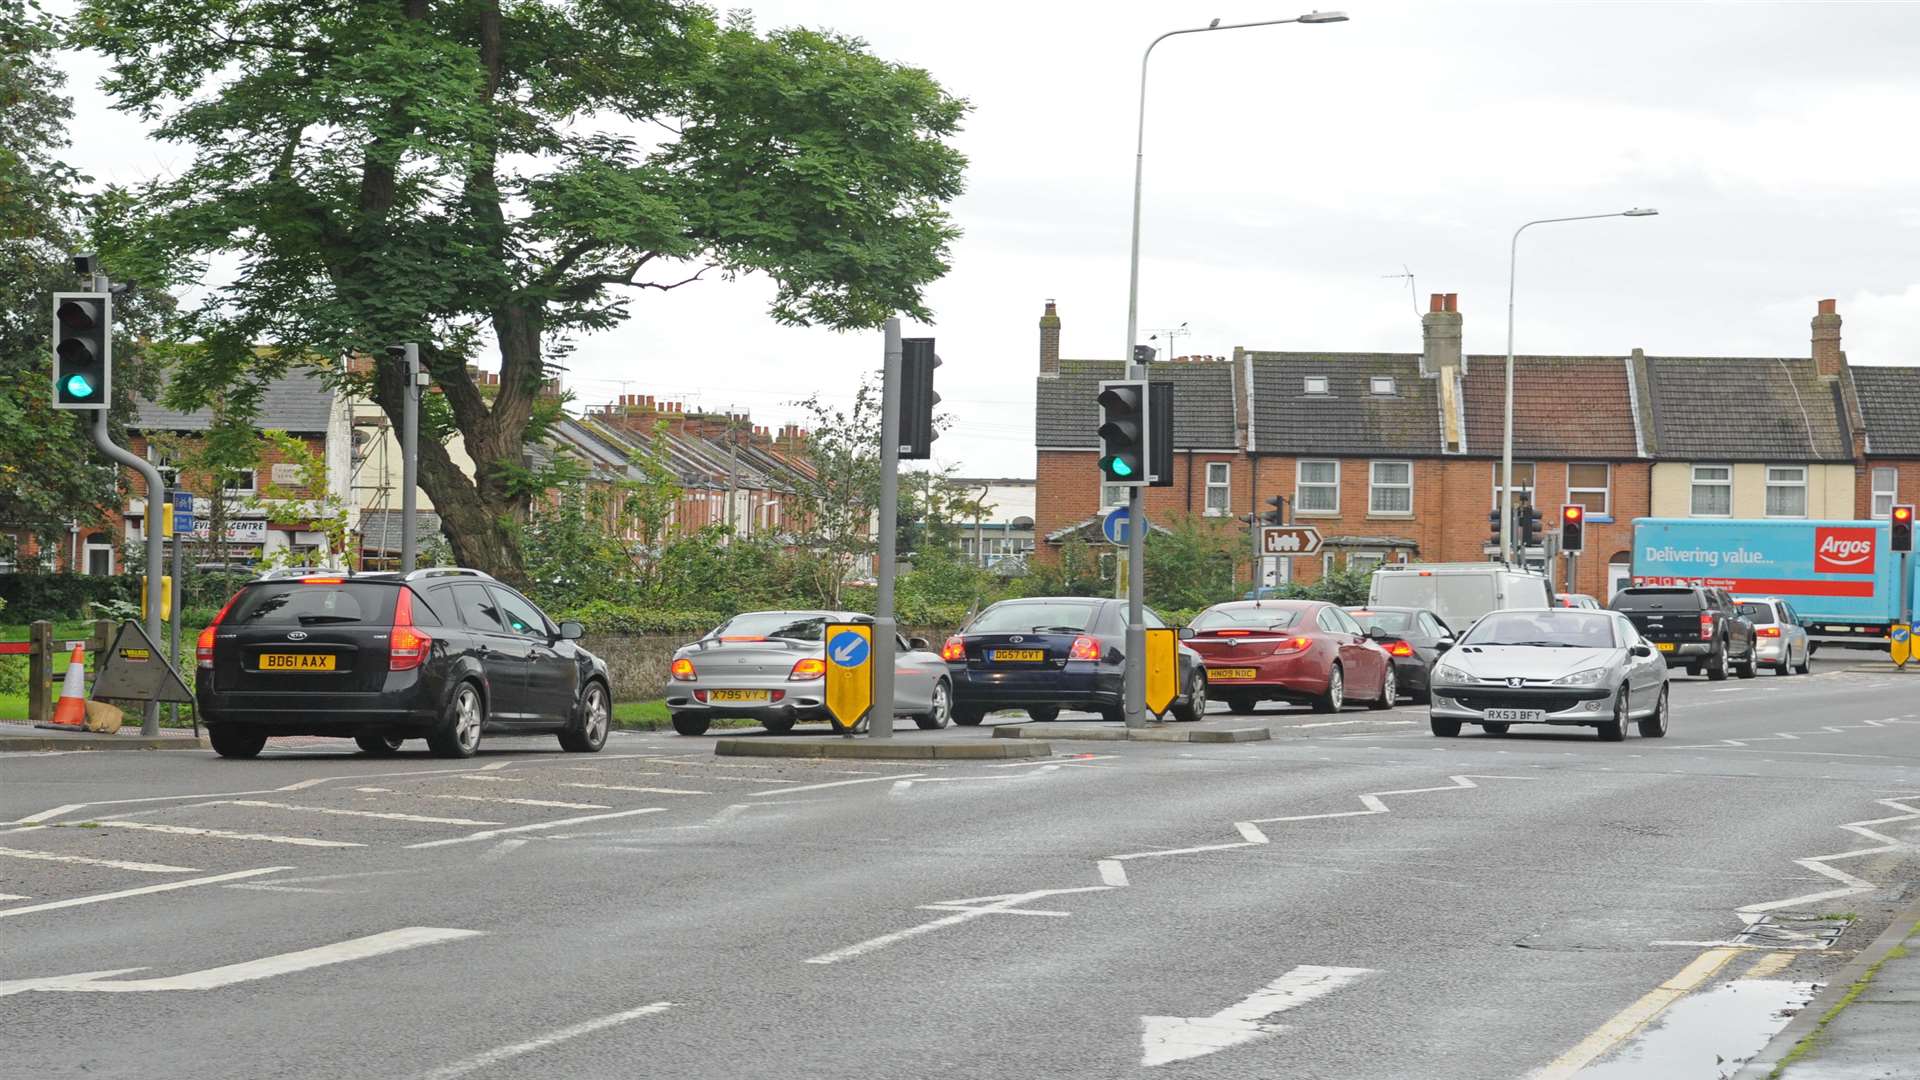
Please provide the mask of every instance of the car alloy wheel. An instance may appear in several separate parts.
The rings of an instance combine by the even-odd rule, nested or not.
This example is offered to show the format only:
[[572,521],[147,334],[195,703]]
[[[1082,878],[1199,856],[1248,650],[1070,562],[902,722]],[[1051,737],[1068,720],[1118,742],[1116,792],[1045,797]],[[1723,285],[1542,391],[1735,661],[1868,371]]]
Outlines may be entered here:
[[1603,741],[1624,741],[1628,723],[1628,689],[1624,685],[1616,691],[1612,720],[1598,725],[1598,736]]
[[463,684],[456,697],[455,737],[461,749],[469,754],[476,750],[482,734],[483,715],[477,692],[470,684]]
[[1344,680],[1341,667],[1336,663],[1329,671],[1327,690],[1315,701],[1315,711],[1325,713],[1338,713],[1344,705]]
[[936,730],[946,728],[952,719],[951,690],[949,685],[944,679],[936,682],[928,711],[915,717],[916,724],[923,730]]
[[1384,675],[1382,688],[1379,698],[1369,706],[1376,710],[1392,709],[1397,702],[1398,691],[1396,673],[1390,664]]
[[1655,712],[1650,716],[1638,722],[1639,733],[1642,737],[1655,738],[1663,737],[1668,733],[1670,718],[1670,705],[1668,687],[1662,686]]
[[593,680],[583,692],[579,709],[578,727],[570,727],[559,735],[562,749],[572,752],[597,752],[604,746],[610,727],[610,705],[607,691],[601,683]]

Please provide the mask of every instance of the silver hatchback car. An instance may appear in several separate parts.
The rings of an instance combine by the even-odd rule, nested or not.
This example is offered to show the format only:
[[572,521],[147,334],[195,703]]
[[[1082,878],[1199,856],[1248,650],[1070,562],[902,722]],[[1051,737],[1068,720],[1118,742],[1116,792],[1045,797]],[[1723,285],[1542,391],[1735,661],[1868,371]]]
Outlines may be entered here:
[[[871,623],[871,615],[846,611],[802,610],[740,613],[700,639],[674,652],[664,693],[673,726],[680,735],[703,735],[717,717],[751,718],[776,735],[791,731],[798,721],[828,719],[824,698],[825,660],[823,629],[829,623]],[[910,715],[922,729],[945,728],[952,720],[953,691],[947,664],[919,638],[896,640],[895,715]]]
[[1641,736],[1662,737],[1668,733],[1670,708],[1665,659],[1637,633],[1628,617],[1614,612],[1564,609],[1494,611],[1482,617],[1438,662],[1431,673],[1430,727],[1436,736],[1457,736],[1465,723],[1480,724],[1488,734],[1503,735],[1514,722],[1594,727],[1602,740],[1619,741],[1636,722]]
[[1736,597],[1735,601],[1740,611],[1753,624],[1757,663],[1781,675],[1810,673],[1812,646],[1805,628],[1790,602],[1776,597]]

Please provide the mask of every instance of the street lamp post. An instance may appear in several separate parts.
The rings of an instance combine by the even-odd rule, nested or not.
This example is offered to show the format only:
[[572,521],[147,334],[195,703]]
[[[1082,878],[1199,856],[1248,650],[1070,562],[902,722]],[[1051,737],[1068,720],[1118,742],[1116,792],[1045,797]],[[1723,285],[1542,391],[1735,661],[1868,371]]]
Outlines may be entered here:
[[1518,241],[1522,232],[1535,225],[1620,217],[1646,217],[1658,215],[1658,210],[1649,208],[1634,208],[1619,212],[1541,219],[1525,223],[1515,230],[1510,246],[1509,301],[1508,310],[1502,467],[1500,550],[1503,563],[1512,563],[1516,554],[1513,541],[1514,520],[1512,490],[1513,484],[1512,468],[1514,415],[1514,304]]
[[[1147,379],[1147,365],[1138,362],[1135,351],[1138,328],[1138,299],[1145,112],[1148,64],[1155,47],[1168,38],[1180,35],[1296,23],[1312,24],[1346,22],[1343,12],[1315,12],[1289,18],[1222,25],[1217,18],[1209,25],[1165,32],[1149,43],[1142,55],[1136,137],[1136,164],[1133,188],[1126,339],[1121,355],[1129,363],[1128,378]],[[1144,509],[1143,486],[1129,488],[1128,513],[1128,621],[1125,640],[1124,716],[1127,727],[1140,727],[1146,724],[1144,651],[1145,631],[1142,613],[1144,602],[1144,546],[1148,527]]]

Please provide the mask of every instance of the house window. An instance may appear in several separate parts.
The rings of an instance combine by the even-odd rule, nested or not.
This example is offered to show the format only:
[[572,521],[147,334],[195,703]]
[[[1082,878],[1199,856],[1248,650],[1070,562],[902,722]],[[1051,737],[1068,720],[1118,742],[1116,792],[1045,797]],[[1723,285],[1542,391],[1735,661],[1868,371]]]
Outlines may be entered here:
[[1204,511],[1206,516],[1228,516],[1230,512],[1230,464],[1222,462],[1215,462],[1206,464],[1205,496]]
[[225,494],[244,496],[254,494],[257,490],[255,469],[239,469],[229,473],[229,481],[223,489]]
[[1604,463],[1568,464],[1567,503],[1581,505],[1588,517],[1610,515],[1610,466]]
[[[1535,467],[1533,463],[1516,461],[1512,463],[1512,477],[1513,499],[1515,505],[1532,503],[1534,487]],[[1497,462],[1493,466],[1492,490],[1493,506],[1497,508],[1501,505],[1501,481],[1504,471],[1502,464]]]
[[1130,485],[1114,484],[1103,484],[1101,490],[1101,505],[1103,509],[1128,505]]
[[1396,391],[1395,379],[1390,376],[1375,376],[1370,378],[1370,392],[1375,395],[1388,396],[1394,395]]
[[1325,395],[1329,393],[1329,381],[1327,376],[1314,375],[1316,376],[1305,376],[1303,380],[1303,393],[1311,395]]
[[1723,465],[1693,465],[1692,470],[1691,515],[1698,517],[1727,517],[1731,515],[1731,467]]
[[1370,572],[1383,564],[1385,560],[1385,554],[1375,551],[1357,551],[1348,553],[1347,566],[1349,570],[1363,569]]
[[90,539],[84,544],[84,573],[93,576],[111,576],[114,571],[113,548],[111,544]]
[[1340,463],[1336,461],[1301,460],[1297,465],[1295,508],[1297,512],[1305,514],[1319,513],[1334,514],[1339,512],[1339,477]]
[[1803,518],[1807,516],[1807,468],[1803,466],[1769,466],[1766,470],[1765,515],[1769,517],[1786,517]]
[[1379,515],[1408,515],[1412,514],[1411,489],[1411,463],[1406,461],[1375,461],[1370,463],[1369,513]]
[[1323,553],[1323,576],[1330,575],[1335,573],[1336,565],[1336,554],[1332,551],[1327,551]]
[[1871,517],[1878,519],[1889,518],[1898,496],[1898,468],[1887,466],[1881,466],[1872,468],[1871,508]]

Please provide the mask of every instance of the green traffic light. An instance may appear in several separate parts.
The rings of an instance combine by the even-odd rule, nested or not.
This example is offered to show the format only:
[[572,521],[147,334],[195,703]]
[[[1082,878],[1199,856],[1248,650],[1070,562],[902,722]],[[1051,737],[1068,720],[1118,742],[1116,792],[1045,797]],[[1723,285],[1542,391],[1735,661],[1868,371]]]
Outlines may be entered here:
[[88,398],[94,395],[95,389],[89,379],[83,374],[73,374],[66,382],[66,389],[70,396],[77,398]]
[[1132,463],[1127,459],[1119,455],[1108,455],[1100,460],[1099,467],[1110,477],[1122,480],[1132,478],[1136,471]]

